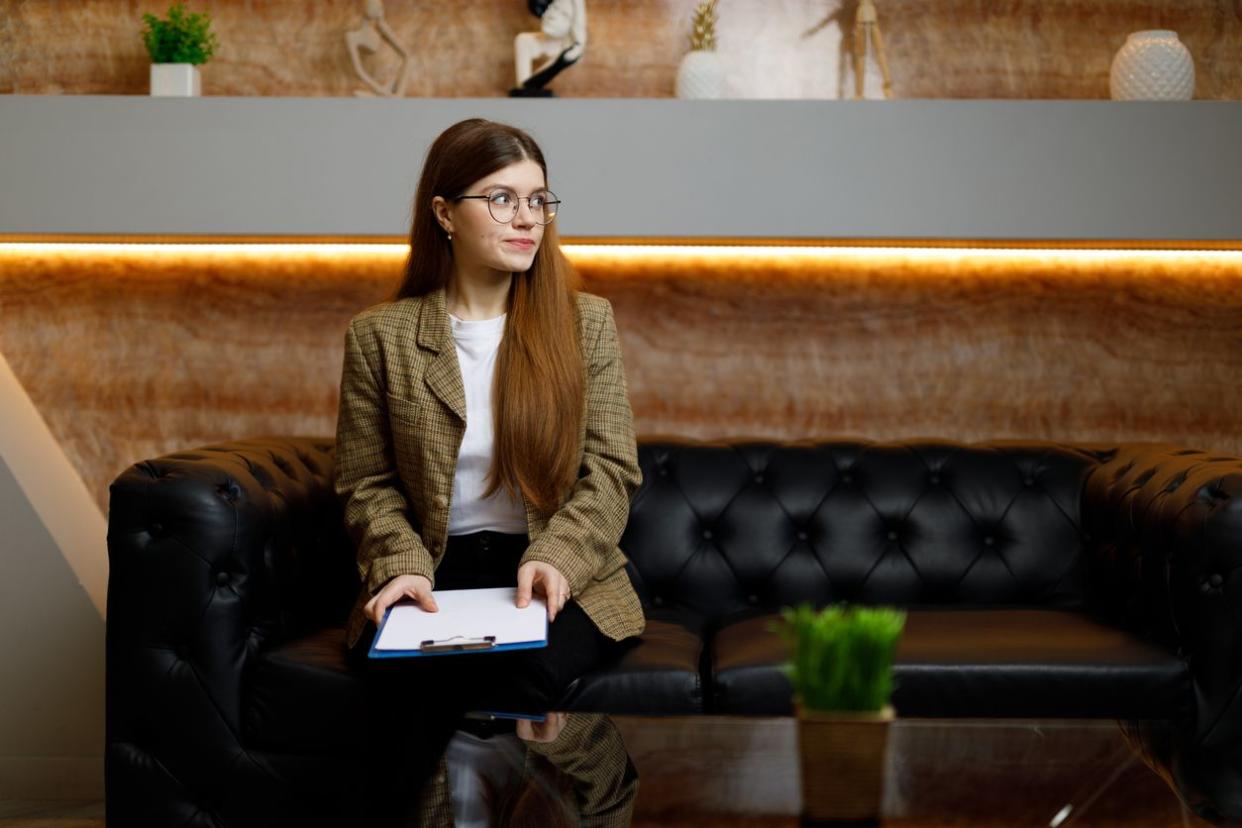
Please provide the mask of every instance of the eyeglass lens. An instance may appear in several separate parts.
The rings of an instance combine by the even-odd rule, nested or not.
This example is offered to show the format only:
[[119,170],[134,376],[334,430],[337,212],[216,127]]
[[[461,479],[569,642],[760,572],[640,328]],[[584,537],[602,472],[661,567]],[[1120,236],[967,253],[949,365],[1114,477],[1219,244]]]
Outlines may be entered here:
[[[517,215],[521,199],[512,192],[504,189],[497,189],[490,192],[487,201],[489,210],[493,218],[500,223],[508,223]],[[547,224],[555,217],[559,203],[552,191],[545,190],[530,194],[527,198],[530,211],[537,222]]]

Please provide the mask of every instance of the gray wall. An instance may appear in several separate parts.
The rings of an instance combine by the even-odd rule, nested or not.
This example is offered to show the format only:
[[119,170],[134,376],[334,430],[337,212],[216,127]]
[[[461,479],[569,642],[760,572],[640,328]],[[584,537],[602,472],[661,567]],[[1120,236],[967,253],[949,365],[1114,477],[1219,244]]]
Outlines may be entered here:
[[441,130],[463,117],[484,116],[528,128],[546,150],[552,187],[565,202],[559,228],[568,236],[1065,239],[1241,239],[1242,235],[1242,101],[1132,102],[1065,100],[928,100],[876,101],[609,99],[402,99],[98,96],[0,96],[0,233],[405,235],[418,172],[428,145]]

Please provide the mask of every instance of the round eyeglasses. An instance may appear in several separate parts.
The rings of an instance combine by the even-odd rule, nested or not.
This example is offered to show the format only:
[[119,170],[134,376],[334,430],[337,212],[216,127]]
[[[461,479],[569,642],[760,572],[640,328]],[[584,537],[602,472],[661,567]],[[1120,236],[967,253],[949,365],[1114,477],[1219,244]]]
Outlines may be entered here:
[[517,197],[515,193],[505,188],[495,188],[485,195],[459,195],[451,200],[455,201],[465,199],[486,199],[489,212],[494,220],[503,224],[509,223],[517,216],[520,201],[525,199],[536,223],[547,225],[555,218],[560,202],[550,190],[542,190],[525,197]]

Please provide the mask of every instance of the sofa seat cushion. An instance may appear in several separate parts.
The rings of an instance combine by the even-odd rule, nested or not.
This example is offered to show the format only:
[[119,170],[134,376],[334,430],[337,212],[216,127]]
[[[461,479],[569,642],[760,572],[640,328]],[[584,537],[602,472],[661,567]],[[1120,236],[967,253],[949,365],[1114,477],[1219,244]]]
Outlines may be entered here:
[[701,668],[703,653],[702,622],[693,616],[672,611],[649,611],[644,632],[621,649],[619,656],[577,679],[568,690],[563,709],[608,713],[665,715],[702,713],[704,708]]
[[[1184,704],[1193,697],[1186,665],[1174,654],[1122,630],[1071,611],[1018,609],[910,609],[894,661],[894,706],[900,716],[1169,718],[1185,714]],[[779,666],[789,660],[789,647],[768,627],[780,617],[777,613],[751,616],[723,626],[709,643],[712,680],[709,687],[709,712],[773,715],[792,714],[791,685]]]
[[365,690],[361,673],[346,660],[343,627],[324,627],[314,632],[274,645],[260,652],[248,674],[245,692],[245,745],[275,751],[326,753],[361,746],[365,719]]
[[[245,729],[246,746],[275,751],[323,753],[361,747],[365,718],[365,690],[360,669],[346,659],[343,627],[327,627],[264,649],[247,675]],[[703,712],[700,665],[703,651],[702,620],[688,614],[656,611],[648,620],[644,633],[621,648],[616,659],[570,684],[560,709],[618,713],[678,714]]]

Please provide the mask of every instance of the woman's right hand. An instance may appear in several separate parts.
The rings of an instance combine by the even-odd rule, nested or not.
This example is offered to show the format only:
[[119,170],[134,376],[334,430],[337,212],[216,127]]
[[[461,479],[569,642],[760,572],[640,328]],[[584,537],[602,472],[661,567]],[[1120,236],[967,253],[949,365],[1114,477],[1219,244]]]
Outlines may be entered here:
[[438,608],[432,594],[431,582],[427,577],[420,575],[399,575],[388,581],[381,589],[364,607],[364,613],[378,628],[383,618],[384,614],[390,605],[405,597],[413,598],[421,608],[429,612],[437,612]]

